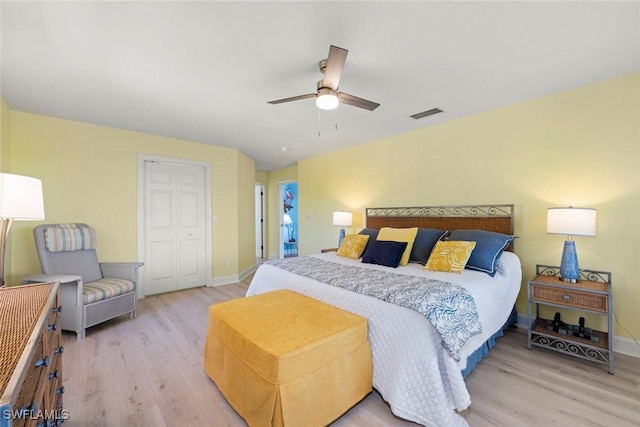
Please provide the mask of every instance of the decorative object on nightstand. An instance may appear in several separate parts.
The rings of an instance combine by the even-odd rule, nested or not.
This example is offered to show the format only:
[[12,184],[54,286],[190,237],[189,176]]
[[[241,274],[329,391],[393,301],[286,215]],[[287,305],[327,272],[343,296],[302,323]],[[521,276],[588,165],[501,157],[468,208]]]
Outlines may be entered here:
[[578,281],[580,277],[580,272],[575,244],[571,236],[583,236],[594,237],[596,228],[596,210],[591,208],[575,208],[570,206],[566,208],[549,208],[547,215],[547,234],[559,234],[568,235],[564,245],[560,269],[560,275],[564,281],[574,283]]
[[343,227],[340,231],[338,245],[338,248],[345,236],[345,231],[344,227],[352,227],[352,212],[348,211],[333,211],[333,226],[339,226]]
[[19,175],[0,173],[0,287],[4,286],[4,264],[6,249],[6,243],[10,228],[14,220],[44,220],[44,210],[42,188],[41,180],[35,178]]
[[[528,348],[538,346],[595,362],[607,364],[609,373],[614,374],[613,353],[613,303],[610,272],[587,270],[580,271],[580,280],[575,283],[566,282],[560,276],[559,266],[536,265],[536,277],[528,281],[528,314],[530,327],[528,333]],[[560,319],[560,313],[556,312],[553,320],[540,317],[540,305],[556,307],[582,312],[587,312],[607,317],[607,332],[600,331],[586,327],[584,317],[579,317],[579,325],[572,325]],[[535,318],[532,314],[532,304],[535,304]]]

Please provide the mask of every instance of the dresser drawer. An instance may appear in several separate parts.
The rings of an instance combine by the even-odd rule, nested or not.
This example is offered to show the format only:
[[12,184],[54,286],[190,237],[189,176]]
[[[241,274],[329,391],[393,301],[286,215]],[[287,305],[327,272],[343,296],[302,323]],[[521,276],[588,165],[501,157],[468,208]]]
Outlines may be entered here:
[[535,301],[545,302],[601,312],[607,314],[609,305],[607,295],[563,289],[533,283],[531,286],[531,299]]
[[0,288],[0,315],[3,319],[0,323],[0,363],[0,413],[11,415],[0,419],[0,427],[23,427],[52,425],[58,414],[51,411],[57,409],[61,414],[62,408],[62,343],[60,328],[59,300],[58,293],[59,284],[46,283]]
[[44,344],[41,336],[35,347],[34,353],[28,365],[24,379],[13,406],[13,410],[21,415],[14,422],[15,426],[27,425],[33,413],[43,408],[44,402],[40,390],[42,387],[42,380],[46,375],[50,361],[49,357],[44,352]]

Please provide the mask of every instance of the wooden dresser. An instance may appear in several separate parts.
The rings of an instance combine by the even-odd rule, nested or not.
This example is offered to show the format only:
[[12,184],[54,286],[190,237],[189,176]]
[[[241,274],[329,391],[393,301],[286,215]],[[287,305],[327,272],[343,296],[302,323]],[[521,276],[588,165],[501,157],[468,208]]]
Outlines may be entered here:
[[60,325],[60,310],[58,295],[58,283],[47,283],[5,288],[0,289],[0,427],[27,426],[47,427],[61,424],[68,416],[68,411],[64,410],[62,398],[64,391],[62,373],[62,356],[63,350]]

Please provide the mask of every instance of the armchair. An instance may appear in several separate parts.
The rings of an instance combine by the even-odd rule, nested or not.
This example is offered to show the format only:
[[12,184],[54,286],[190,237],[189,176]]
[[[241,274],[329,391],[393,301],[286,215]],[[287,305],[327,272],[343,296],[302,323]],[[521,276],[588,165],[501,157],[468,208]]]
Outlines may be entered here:
[[22,278],[23,283],[60,281],[60,302],[63,308],[61,315],[61,329],[76,332],[78,340],[83,339],[87,328],[125,314],[129,314],[131,319],[136,317],[137,301],[138,268],[144,265],[140,262],[119,262],[109,263],[99,262],[97,256],[95,230],[85,224],[43,224],[34,228],[34,238],[43,274],[28,275]]

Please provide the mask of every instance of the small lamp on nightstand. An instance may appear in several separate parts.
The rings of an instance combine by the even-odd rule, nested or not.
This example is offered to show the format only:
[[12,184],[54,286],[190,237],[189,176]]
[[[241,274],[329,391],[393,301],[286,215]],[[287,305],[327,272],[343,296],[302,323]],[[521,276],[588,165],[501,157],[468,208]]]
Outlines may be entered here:
[[574,283],[579,282],[580,272],[575,244],[571,236],[583,236],[594,237],[596,228],[596,210],[591,208],[576,208],[571,207],[548,208],[547,219],[547,234],[560,234],[567,235],[567,240],[565,240],[560,269],[560,275],[563,281]]
[[333,226],[339,226],[343,227],[340,231],[339,237],[338,248],[345,236],[345,231],[344,227],[351,227],[352,225],[352,212],[346,211],[333,211]]
[[291,227],[293,223],[292,219],[290,215],[285,213],[283,216],[283,222],[284,224],[287,228],[287,233],[288,241],[291,242],[295,242],[295,240],[293,237],[293,233]]

